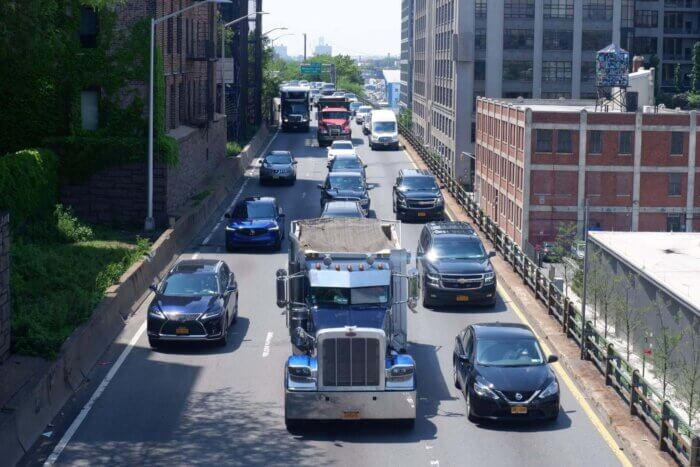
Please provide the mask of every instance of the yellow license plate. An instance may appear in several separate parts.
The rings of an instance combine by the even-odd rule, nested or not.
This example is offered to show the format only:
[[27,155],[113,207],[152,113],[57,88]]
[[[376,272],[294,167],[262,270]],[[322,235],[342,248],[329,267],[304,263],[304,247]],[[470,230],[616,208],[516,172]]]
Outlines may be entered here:
[[417,215],[419,217],[426,217],[426,213],[424,212],[418,212]]
[[174,331],[179,335],[185,335],[189,334],[189,329],[186,327],[179,327]]
[[519,414],[524,415],[528,413],[528,409],[527,406],[512,406],[511,409],[511,413],[514,414]]
[[456,297],[456,301],[461,302],[465,302],[469,301],[469,297],[466,295],[457,295]]
[[358,411],[344,411],[343,414],[343,419],[346,420],[359,420],[360,418],[360,412]]

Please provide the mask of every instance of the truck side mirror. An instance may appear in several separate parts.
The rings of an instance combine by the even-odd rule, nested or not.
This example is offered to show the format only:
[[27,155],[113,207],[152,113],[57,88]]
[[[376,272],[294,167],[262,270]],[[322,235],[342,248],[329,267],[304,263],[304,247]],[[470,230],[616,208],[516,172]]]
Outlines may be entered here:
[[408,307],[414,312],[416,312],[420,295],[420,288],[421,286],[420,277],[417,270],[413,268],[408,271],[407,275],[408,279]]
[[285,308],[288,303],[287,295],[288,277],[287,271],[284,269],[279,269],[276,273],[276,283],[277,305],[280,308]]

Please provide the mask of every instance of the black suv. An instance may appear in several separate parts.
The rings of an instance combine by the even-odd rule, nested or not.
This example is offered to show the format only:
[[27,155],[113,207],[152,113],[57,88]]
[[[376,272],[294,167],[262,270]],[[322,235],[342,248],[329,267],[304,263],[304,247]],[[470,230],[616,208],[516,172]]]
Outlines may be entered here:
[[397,215],[397,219],[407,218],[414,219],[444,219],[444,199],[434,176],[426,170],[412,169],[401,169],[399,173],[393,188],[393,210]]
[[463,222],[446,222],[431,222],[425,225],[421,233],[417,250],[416,261],[423,283],[423,307],[429,307],[443,305],[462,305],[474,303],[492,306],[496,303],[496,277],[489,258],[495,256],[495,252],[486,252],[482,243],[471,226]]

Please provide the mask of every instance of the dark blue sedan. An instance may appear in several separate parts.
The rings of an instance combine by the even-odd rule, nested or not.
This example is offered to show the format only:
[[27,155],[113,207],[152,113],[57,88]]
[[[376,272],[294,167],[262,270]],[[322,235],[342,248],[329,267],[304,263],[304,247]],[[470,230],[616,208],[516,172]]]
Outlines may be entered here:
[[222,260],[199,259],[181,261],[172,268],[162,283],[152,285],[151,289],[156,293],[149,306],[147,320],[147,334],[151,347],[155,347],[163,341],[215,341],[224,347],[228,341],[228,330],[238,317],[238,291],[235,276]]
[[232,212],[225,215],[228,220],[226,227],[225,240],[227,252],[238,248],[244,248],[271,247],[279,251],[285,232],[284,215],[275,198],[254,196],[246,198],[235,205]]
[[467,417],[472,421],[481,419],[500,420],[556,420],[560,410],[560,395],[558,381],[550,364],[558,360],[555,355],[546,356],[531,330],[525,324],[489,323],[470,325],[456,337],[453,359],[454,381],[456,387],[462,390],[466,403]]

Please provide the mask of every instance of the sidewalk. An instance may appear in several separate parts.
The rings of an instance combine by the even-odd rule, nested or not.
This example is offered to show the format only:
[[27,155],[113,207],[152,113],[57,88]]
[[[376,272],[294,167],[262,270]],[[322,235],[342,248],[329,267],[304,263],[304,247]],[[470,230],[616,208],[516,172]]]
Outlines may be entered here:
[[[559,324],[549,316],[544,306],[538,301],[509,264],[498,255],[492,261],[498,277],[498,283],[507,292],[503,298],[506,303],[512,303],[521,310],[539,337],[559,356],[561,365],[575,382],[597,414],[617,438],[618,443],[628,458],[634,465],[655,466],[676,465],[674,459],[668,454],[658,450],[656,437],[641,420],[630,415],[629,409],[611,387],[605,386],[605,380],[592,363],[580,359],[580,350],[575,343],[564,335]],[[467,222],[473,224],[470,218],[458,203],[448,192],[443,191],[447,210],[453,219]],[[403,137],[399,138],[410,158],[419,168],[428,170],[427,166]],[[494,246],[485,237],[475,224],[475,230],[488,249],[495,250]]]

